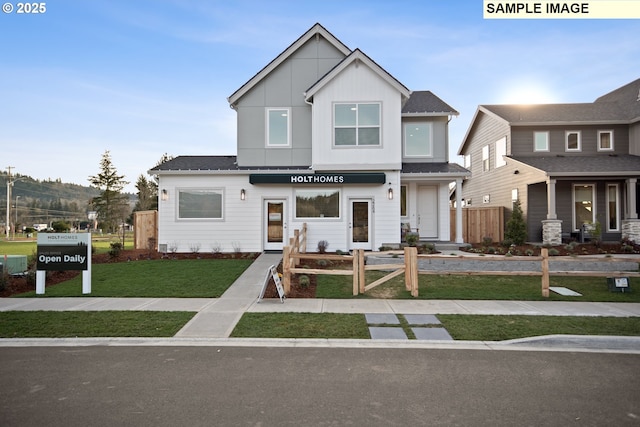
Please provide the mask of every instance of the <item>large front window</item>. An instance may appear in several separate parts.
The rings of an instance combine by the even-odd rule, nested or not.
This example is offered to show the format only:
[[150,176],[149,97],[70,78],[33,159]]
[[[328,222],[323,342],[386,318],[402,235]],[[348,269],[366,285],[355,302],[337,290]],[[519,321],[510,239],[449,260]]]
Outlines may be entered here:
[[595,205],[594,184],[580,184],[578,185],[574,185],[573,189],[574,209],[574,230],[578,230],[585,223],[590,224],[595,222]]
[[432,127],[430,123],[408,123],[404,125],[405,148],[405,156],[410,157],[414,156],[431,157],[433,156],[433,150]]
[[223,215],[223,192],[219,189],[182,189],[178,191],[178,219],[222,219]]
[[340,218],[340,190],[296,190],[296,197],[295,215],[297,219],[304,218]]
[[348,104],[334,104],[334,146],[377,146],[381,145],[380,128],[380,103],[352,103]]

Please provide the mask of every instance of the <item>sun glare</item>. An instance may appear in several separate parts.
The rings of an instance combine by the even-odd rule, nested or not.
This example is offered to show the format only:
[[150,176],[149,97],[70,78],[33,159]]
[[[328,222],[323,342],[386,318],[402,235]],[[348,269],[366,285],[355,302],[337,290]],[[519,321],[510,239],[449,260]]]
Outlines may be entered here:
[[515,82],[508,85],[506,89],[500,97],[500,103],[509,104],[522,104],[526,105],[533,104],[539,104],[556,103],[557,100],[553,93],[541,84],[529,82]]

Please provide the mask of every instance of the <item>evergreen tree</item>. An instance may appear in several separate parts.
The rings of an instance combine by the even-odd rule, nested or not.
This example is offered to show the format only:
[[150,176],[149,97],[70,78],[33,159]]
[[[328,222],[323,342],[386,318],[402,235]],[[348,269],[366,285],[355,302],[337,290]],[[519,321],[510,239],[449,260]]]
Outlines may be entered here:
[[118,175],[117,171],[112,162],[108,149],[103,155],[100,164],[100,172],[96,175],[89,177],[89,182],[94,186],[101,190],[101,194],[90,201],[98,214],[98,219],[108,233],[117,231],[118,223],[126,218],[130,209],[127,197],[121,193],[124,187],[128,182],[124,180],[124,175]]
[[511,216],[506,224],[505,236],[505,240],[511,244],[522,245],[525,241],[527,237],[526,223],[524,219],[519,199],[513,203],[513,210]]
[[139,211],[154,210],[158,208],[157,190],[158,187],[154,180],[148,180],[142,173],[138,178],[136,185],[138,200],[133,210],[134,212]]

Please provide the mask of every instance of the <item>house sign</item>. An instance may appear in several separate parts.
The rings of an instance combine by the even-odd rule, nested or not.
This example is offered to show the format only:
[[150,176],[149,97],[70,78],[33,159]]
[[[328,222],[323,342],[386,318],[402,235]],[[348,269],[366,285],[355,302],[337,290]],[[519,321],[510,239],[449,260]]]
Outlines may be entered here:
[[250,174],[249,181],[252,184],[307,184],[311,185],[320,184],[328,185],[357,184],[383,184],[387,181],[385,173],[316,173],[314,174]]

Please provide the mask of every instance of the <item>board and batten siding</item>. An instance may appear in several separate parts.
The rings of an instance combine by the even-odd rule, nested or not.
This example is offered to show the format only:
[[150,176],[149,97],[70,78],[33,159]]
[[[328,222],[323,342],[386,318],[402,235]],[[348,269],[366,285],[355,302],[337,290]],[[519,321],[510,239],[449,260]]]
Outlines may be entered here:
[[[399,112],[401,108],[401,94],[367,66],[352,63],[340,74],[314,95],[313,106],[313,124],[323,124],[313,127],[313,168],[319,170],[342,170],[346,168],[352,170],[395,169],[399,170],[401,165],[401,118]],[[381,145],[364,147],[333,147],[333,107],[335,102],[381,102]]]

